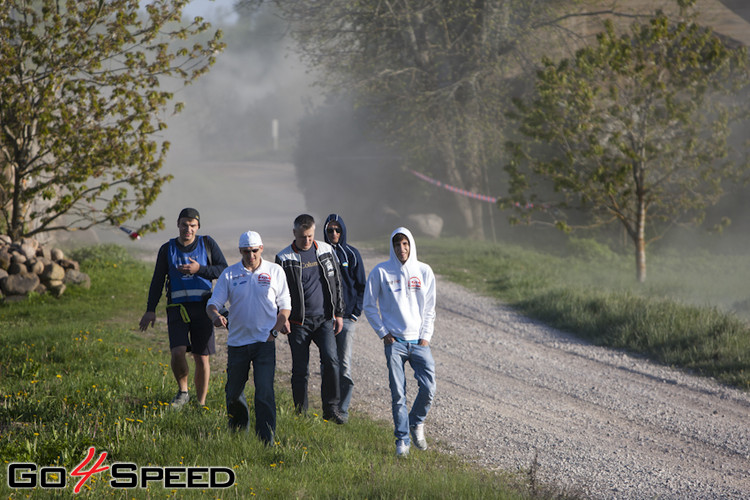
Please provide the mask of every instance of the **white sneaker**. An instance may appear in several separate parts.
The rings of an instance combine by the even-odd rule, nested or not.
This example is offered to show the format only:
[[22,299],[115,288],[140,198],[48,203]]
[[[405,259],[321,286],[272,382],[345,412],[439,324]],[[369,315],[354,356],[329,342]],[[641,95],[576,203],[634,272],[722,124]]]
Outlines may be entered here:
[[408,456],[409,452],[409,444],[408,444],[403,440],[398,440],[396,443],[396,455],[399,457],[403,457]]
[[424,424],[422,423],[414,426],[410,427],[410,432],[414,445],[420,450],[426,450],[428,447],[424,434]]
[[187,392],[178,391],[178,392],[171,402],[171,407],[178,409],[184,406],[189,400],[189,393]]

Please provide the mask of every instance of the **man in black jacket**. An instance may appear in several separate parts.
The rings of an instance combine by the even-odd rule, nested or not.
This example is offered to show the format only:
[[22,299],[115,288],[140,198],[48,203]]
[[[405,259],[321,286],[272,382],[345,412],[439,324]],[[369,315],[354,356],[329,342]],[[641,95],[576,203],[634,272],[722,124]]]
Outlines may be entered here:
[[303,214],[294,219],[294,242],[276,255],[276,263],[284,268],[292,301],[292,308],[290,317],[291,331],[288,337],[292,356],[292,373],[291,384],[294,403],[298,413],[308,409],[309,350],[311,341],[315,343],[320,353],[322,369],[321,395],[324,419],[343,424],[343,420],[339,413],[339,371],[335,337],[343,326],[344,303],[342,297],[339,265],[330,245],[314,239],[315,221],[311,215]]

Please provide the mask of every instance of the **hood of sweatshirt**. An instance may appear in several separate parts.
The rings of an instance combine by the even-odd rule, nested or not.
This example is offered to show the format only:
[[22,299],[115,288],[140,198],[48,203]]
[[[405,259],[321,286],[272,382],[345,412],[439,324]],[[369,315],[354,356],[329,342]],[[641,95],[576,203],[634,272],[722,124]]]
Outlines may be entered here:
[[[324,225],[324,240],[334,248],[339,259],[342,263],[346,262],[348,266],[357,266],[357,254],[347,243],[347,229],[343,219],[342,219],[340,215],[333,213],[328,216]],[[335,245],[332,243],[327,232],[328,225],[333,221],[337,222],[340,226],[342,231],[340,235],[339,243]]]
[[[389,245],[390,251],[390,264],[397,268],[403,265],[406,269],[418,265],[417,256],[417,251],[415,242],[412,233],[405,227],[399,227],[392,232]],[[405,235],[408,239],[410,248],[410,252],[406,262],[402,265],[395,252],[393,245],[393,239],[395,235],[400,233]]]
[[341,227],[342,231],[340,237],[338,245],[340,245],[346,249],[347,243],[347,231],[346,226],[343,219],[337,214],[333,213],[328,216],[326,220],[323,228],[324,234],[324,241],[329,244],[333,245],[328,235],[327,230],[329,223],[333,221],[338,223]]

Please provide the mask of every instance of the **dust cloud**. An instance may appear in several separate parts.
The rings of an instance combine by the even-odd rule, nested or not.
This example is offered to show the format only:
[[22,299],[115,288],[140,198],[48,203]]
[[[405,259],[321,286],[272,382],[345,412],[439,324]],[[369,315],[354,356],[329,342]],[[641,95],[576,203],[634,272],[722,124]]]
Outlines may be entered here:
[[[195,207],[201,214],[201,234],[208,234],[217,240],[230,263],[237,260],[236,250],[239,233],[254,229],[262,234],[267,254],[272,255],[291,242],[293,218],[307,210],[303,194],[298,187],[296,171],[291,159],[300,119],[320,98],[312,84],[313,78],[290,48],[281,25],[260,31],[241,27],[239,23],[252,23],[251,19],[240,20],[237,25],[222,25],[211,19],[213,26],[224,30],[227,47],[208,73],[188,87],[175,87],[174,101],[184,103],[184,110],[179,114],[166,117],[168,128],[160,139],[171,143],[162,172],[174,176],[151,207],[145,220],[164,216],[165,230],[144,235],[141,240],[131,242],[123,232],[110,228],[96,229],[97,241],[117,243],[141,253],[155,253],[160,245],[177,234],[176,216],[183,207]],[[237,17],[227,15],[226,6],[220,6],[222,23]],[[274,119],[277,123],[277,141],[272,133]],[[318,221],[328,214],[313,214]],[[131,221],[131,227],[135,227],[142,221]],[[206,15],[202,12],[188,11],[194,15]]]

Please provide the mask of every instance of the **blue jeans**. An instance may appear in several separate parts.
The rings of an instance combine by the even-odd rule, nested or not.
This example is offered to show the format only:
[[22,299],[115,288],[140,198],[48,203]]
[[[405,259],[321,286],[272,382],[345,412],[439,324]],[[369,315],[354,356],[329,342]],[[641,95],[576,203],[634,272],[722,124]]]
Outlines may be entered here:
[[258,437],[267,444],[272,444],[276,422],[276,412],[274,386],[275,366],[275,342],[258,342],[238,347],[228,345],[227,372],[227,380],[225,389],[227,412],[229,416],[229,427],[234,430],[243,429],[249,429],[249,411],[244,392],[251,365],[253,369],[253,380],[255,388],[254,402],[255,416],[255,432]]
[[[394,434],[397,440],[402,440],[410,445],[409,427],[419,424],[424,422],[434,397],[436,388],[435,377],[435,364],[429,346],[420,346],[416,344],[397,342],[385,346],[385,355],[387,363],[392,400],[392,411],[395,429]],[[405,366],[407,360],[414,371],[414,376],[418,385],[418,391],[410,412],[407,408]]]
[[336,336],[337,351],[339,364],[340,412],[343,417],[348,417],[348,411],[352,395],[352,391],[354,384],[351,372],[351,358],[352,344],[357,323],[347,318],[343,320],[343,328]]
[[292,358],[292,371],[291,382],[292,392],[295,409],[299,412],[306,412],[308,408],[308,389],[310,343],[314,342],[319,350],[322,369],[321,394],[323,414],[325,418],[339,411],[339,370],[336,343],[334,333],[334,321],[322,317],[305,318],[303,325],[291,324],[291,332],[288,337]]

